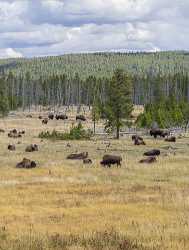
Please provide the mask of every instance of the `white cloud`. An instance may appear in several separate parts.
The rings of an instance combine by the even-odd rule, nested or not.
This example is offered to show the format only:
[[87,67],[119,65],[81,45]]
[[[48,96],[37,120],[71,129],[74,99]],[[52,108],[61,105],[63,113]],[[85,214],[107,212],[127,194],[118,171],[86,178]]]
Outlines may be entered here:
[[18,58],[23,57],[22,53],[18,52],[11,48],[6,48],[8,49],[0,49],[0,58]]
[[189,30],[189,17],[188,13],[189,9],[189,4],[188,0],[150,0],[53,0],[0,0],[0,57],[9,57],[15,53],[26,56],[32,56],[57,54],[94,51],[114,51],[141,50],[152,51],[181,49],[188,50]]

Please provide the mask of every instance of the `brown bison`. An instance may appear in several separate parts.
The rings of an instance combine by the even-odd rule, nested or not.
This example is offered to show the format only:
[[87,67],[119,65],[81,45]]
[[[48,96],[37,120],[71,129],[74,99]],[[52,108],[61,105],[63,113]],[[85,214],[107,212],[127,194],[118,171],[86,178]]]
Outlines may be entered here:
[[17,150],[16,149],[15,145],[9,144],[8,146],[8,150],[13,151]]
[[78,120],[82,121],[86,121],[86,119],[84,115],[77,115],[76,118],[76,122]]
[[144,163],[149,164],[157,161],[156,157],[155,156],[151,156],[145,159],[140,160],[139,163]]
[[160,150],[156,149],[155,149],[148,151],[143,154],[146,156],[159,156],[160,154]]
[[92,160],[90,159],[83,159],[83,163],[86,164],[92,164]]
[[0,133],[5,133],[5,130],[4,129],[0,129]]
[[88,152],[83,152],[81,153],[73,153],[67,156],[67,159],[77,160],[78,159],[82,159],[80,160],[85,159],[88,157]]
[[172,136],[173,137],[166,138],[165,141],[168,142],[176,142],[176,137]]
[[165,138],[167,136],[169,136],[170,132],[166,130],[158,129],[151,129],[150,131],[150,135],[154,137],[155,138],[157,138],[159,136]]
[[110,169],[111,165],[117,164],[117,166],[121,166],[121,164],[122,158],[120,156],[110,155],[104,155],[102,161],[99,163],[105,167],[106,166],[108,166]]
[[8,134],[8,137],[13,138],[18,138],[22,137],[22,132],[23,131],[19,132],[15,129],[11,130]]
[[56,120],[67,120],[68,118],[68,116],[63,114],[57,114],[56,116]]
[[51,112],[48,116],[49,119],[52,120],[54,119],[54,114],[52,113]]
[[134,141],[134,145],[146,145],[146,144],[143,139],[143,138],[137,135],[133,135],[132,137],[132,141]]
[[26,118],[32,118],[32,116],[33,115],[30,114],[26,115]]
[[38,146],[36,144],[32,144],[28,146],[27,146],[25,150],[25,152],[33,152],[38,151]]
[[44,118],[40,115],[39,114],[38,119],[42,120]]
[[17,167],[15,168],[23,168],[27,169],[34,168],[37,166],[36,162],[30,160],[26,158],[25,158],[15,166]]
[[44,118],[42,121],[42,124],[46,125],[47,123],[48,125],[48,118]]

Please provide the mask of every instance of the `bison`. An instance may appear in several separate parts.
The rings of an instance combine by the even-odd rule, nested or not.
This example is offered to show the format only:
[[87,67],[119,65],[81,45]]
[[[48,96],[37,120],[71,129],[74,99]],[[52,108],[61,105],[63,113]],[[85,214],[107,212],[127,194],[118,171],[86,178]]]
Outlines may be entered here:
[[83,152],[81,153],[73,153],[67,156],[67,159],[75,160],[79,159],[83,160],[81,159],[86,159],[88,156],[88,152]]
[[49,119],[52,120],[54,119],[54,114],[52,113],[51,112],[48,116]]
[[150,131],[150,135],[154,137],[156,140],[157,136],[163,137],[164,138],[170,134],[170,132],[166,130],[158,129],[151,129]]
[[106,166],[108,166],[110,169],[111,165],[117,164],[117,166],[121,166],[121,164],[122,158],[120,156],[110,155],[104,155],[102,161],[99,163],[105,167]]
[[67,120],[68,118],[68,116],[63,114],[57,114],[56,116],[56,120]]
[[15,129],[11,130],[8,134],[8,137],[13,138],[18,138],[22,137],[22,133],[23,135],[22,131],[20,132],[19,132]]
[[16,149],[15,145],[9,144],[8,146],[8,150],[13,151],[17,150]]
[[0,133],[5,133],[5,130],[4,129],[0,129]]
[[134,140],[134,145],[146,145],[146,144],[143,139],[143,138],[137,135],[133,135],[132,138],[133,142]]
[[38,119],[42,120],[44,118],[40,115],[39,114]]
[[28,146],[27,146],[25,150],[25,152],[33,152],[38,151],[38,146],[36,144],[32,144]]
[[30,114],[26,115],[26,118],[32,118],[32,116],[33,115]]
[[157,161],[156,157],[155,156],[151,156],[145,159],[140,160],[139,163],[144,163],[149,164]]
[[15,166],[17,167],[15,168],[25,168],[26,169],[35,168],[37,165],[35,161],[32,161],[26,158],[25,158]]
[[47,123],[48,125],[48,118],[44,118],[42,121],[42,124],[46,125]]
[[148,151],[143,154],[146,156],[159,156],[160,154],[160,150],[156,149],[155,149]]
[[176,142],[176,137],[172,136],[173,137],[166,138],[165,141],[168,142]]
[[92,160],[90,159],[83,159],[83,163],[86,164],[92,164]]
[[84,115],[77,115],[76,118],[76,122],[78,120],[82,121],[86,121],[86,119]]

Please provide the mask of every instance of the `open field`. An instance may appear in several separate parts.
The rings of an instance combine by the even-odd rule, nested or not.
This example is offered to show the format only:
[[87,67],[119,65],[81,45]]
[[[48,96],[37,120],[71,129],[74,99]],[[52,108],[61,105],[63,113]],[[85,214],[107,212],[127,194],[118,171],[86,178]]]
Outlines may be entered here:
[[[134,146],[129,136],[121,138],[120,141],[111,140],[111,146],[107,149],[104,140],[99,138],[89,141],[70,141],[71,147],[67,147],[67,141],[58,141],[54,142],[45,140],[41,141],[38,137],[39,132],[46,130],[67,130],[75,120],[69,122],[59,121],[49,121],[48,125],[42,126],[37,114],[32,118],[25,118],[24,113],[17,113],[17,117],[10,117],[0,120],[0,128],[5,129],[6,133],[0,134],[0,227],[0,249],[99,249],[144,249],[148,250],[161,249],[189,249],[189,135],[185,135],[173,143],[167,143],[161,139],[155,140],[145,135],[146,146]],[[113,167],[109,169],[100,167],[100,162],[105,152],[121,155],[123,159],[121,168]],[[158,162],[151,165],[142,165],[138,163],[145,151],[154,148],[161,149],[161,155],[158,159]],[[93,165],[83,165],[82,161],[75,161],[65,160],[68,154],[77,151],[89,151],[89,156],[93,161]],[[16,169],[15,165],[25,157],[37,161],[38,167],[30,170]],[[20,130],[24,129],[26,133],[23,138],[15,139],[7,138],[7,132],[14,128]],[[25,147],[33,142],[39,145],[39,151],[32,153],[24,153]],[[6,149],[9,143],[16,144],[16,152],[10,152]],[[90,122],[87,127],[93,126]],[[18,140],[22,144],[17,144]]]

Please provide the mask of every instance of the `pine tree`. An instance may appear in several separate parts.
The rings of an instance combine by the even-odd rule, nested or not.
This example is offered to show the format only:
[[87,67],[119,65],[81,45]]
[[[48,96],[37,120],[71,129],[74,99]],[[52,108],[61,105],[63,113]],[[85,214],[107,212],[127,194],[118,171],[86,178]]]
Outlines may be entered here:
[[126,121],[130,116],[133,108],[132,99],[132,93],[131,88],[132,90],[131,80],[128,75],[124,73],[122,69],[117,69],[114,73],[113,77],[110,81],[110,83],[108,91],[107,100],[105,104],[105,117],[107,121],[106,124],[106,130],[111,131],[115,130],[116,128],[116,138],[119,139],[120,132],[120,128],[123,126]]
[[6,90],[6,86],[3,78],[1,78],[0,81],[0,115],[4,117],[4,116],[8,115],[9,109],[9,104],[7,95]]

